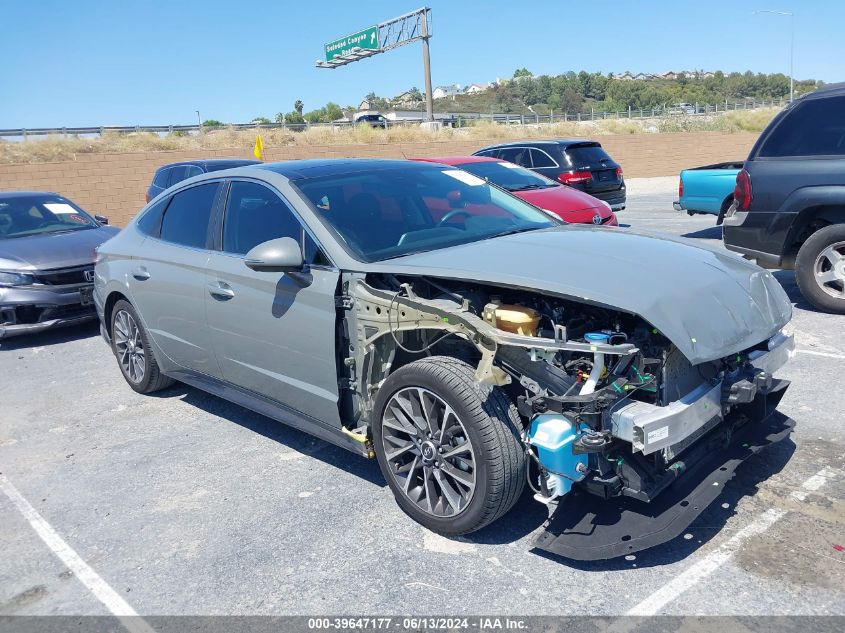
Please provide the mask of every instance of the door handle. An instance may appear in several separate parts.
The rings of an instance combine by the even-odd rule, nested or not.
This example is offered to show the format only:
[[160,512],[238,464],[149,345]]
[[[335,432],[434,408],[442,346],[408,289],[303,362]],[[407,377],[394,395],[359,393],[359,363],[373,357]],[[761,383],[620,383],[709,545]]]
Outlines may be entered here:
[[208,284],[208,290],[211,295],[217,299],[222,300],[228,300],[234,297],[235,295],[234,291],[228,285],[223,282],[215,282]]
[[137,280],[141,281],[148,280],[151,276],[145,267],[141,267],[135,269],[131,271],[132,276]]

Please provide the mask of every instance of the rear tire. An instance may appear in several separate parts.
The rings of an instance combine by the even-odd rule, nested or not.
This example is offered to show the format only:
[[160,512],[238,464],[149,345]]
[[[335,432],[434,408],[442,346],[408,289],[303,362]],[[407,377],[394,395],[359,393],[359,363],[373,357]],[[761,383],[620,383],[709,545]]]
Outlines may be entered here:
[[479,530],[504,515],[517,501],[525,484],[526,458],[520,437],[521,423],[516,408],[501,388],[475,382],[473,368],[465,362],[451,357],[433,356],[403,366],[387,378],[376,399],[372,422],[374,446],[379,465],[400,507],[414,520],[439,534],[454,536]]
[[111,329],[112,349],[117,359],[120,370],[129,386],[138,393],[148,394],[171,386],[175,381],[161,372],[150,345],[148,335],[135,309],[128,301],[120,300],[113,307],[111,315]]
[[823,228],[813,233],[800,248],[795,263],[795,272],[797,284],[803,296],[819,310],[845,315],[845,224],[835,224]]

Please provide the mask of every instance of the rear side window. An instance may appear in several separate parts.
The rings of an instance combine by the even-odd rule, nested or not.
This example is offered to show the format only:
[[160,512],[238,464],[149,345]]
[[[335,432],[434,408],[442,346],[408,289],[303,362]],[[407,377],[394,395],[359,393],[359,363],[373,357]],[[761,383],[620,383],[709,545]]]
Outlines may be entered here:
[[845,155],[845,96],[809,100],[799,105],[782,119],[767,137],[758,153],[759,157],[804,156]]
[[169,203],[171,198],[167,197],[148,208],[141,216],[138,220],[137,227],[143,234],[158,237],[163,213]]
[[602,160],[607,161],[613,161],[607,153],[600,145],[588,145],[586,146],[580,146],[568,147],[565,154],[569,157],[570,165],[575,168],[584,167],[599,167]]
[[160,188],[164,189],[168,187],[169,174],[170,170],[168,168],[164,168],[157,171],[154,177],[153,181],[153,185]]
[[186,175],[187,167],[183,165],[172,167],[169,171],[170,176],[168,180],[168,186],[172,186],[185,179]]
[[500,150],[499,154],[499,158],[506,161],[526,167],[531,168],[532,166],[529,148],[523,148],[505,148]]
[[478,156],[493,157],[497,157],[498,149],[489,149],[476,152],[474,155]]
[[218,183],[209,183],[189,188],[174,195],[164,215],[161,227],[161,239],[176,244],[197,248],[206,248],[208,228]]
[[530,151],[533,168],[553,167],[557,166],[555,162],[545,151],[533,148]]
[[231,184],[223,230],[223,250],[228,253],[245,254],[255,246],[269,240],[284,237],[291,237],[301,244],[302,228],[300,223],[280,197],[265,186],[255,183],[240,181],[235,181]]
[[185,173],[184,177],[185,179],[199,175],[204,174],[203,170],[199,167],[194,165],[188,165],[185,169]]

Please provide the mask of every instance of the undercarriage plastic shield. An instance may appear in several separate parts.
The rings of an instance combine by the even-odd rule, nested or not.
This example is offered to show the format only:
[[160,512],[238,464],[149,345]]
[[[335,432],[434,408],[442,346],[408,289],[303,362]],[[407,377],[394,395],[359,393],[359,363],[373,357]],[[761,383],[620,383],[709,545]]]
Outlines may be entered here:
[[689,526],[721,493],[726,483],[733,478],[737,468],[749,457],[788,437],[795,425],[794,420],[774,411],[788,385],[788,381],[778,381],[771,392],[742,407],[740,412],[751,419],[734,433],[726,447],[697,463],[649,504],[623,496],[605,500],[583,491],[568,495],[560,503],[533,544],[537,548],[569,559],[585,561],[602,560],[627,555],[662,544],[682,534]]

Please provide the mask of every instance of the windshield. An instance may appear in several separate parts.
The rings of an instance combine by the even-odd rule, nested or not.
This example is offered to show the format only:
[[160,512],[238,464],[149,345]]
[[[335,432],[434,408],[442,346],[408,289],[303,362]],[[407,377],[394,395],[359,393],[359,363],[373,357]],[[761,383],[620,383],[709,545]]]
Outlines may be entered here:
[[490,162],[485,161],[462,164],[458,167],[493,183],[509,191],[520,191],[534,189],[540,189],[561,186],[553,181],[517,165],[506,162]]
[[481,240],[503,234],[550,227],[558,224],[539,210],[473,175],[458,169],[428,166],[412,163],[404,167],[299,180],[293,183],[311,203],[319,218],[339,235],[359,259],[369,262]]
[[60,196],[34,196],[30,195],[12,198],[5,197],[0,200],[0,239],[9,239],[38,234],[67,232],[95,228],[99,226],[95,220],[75,204]]

